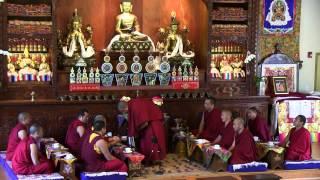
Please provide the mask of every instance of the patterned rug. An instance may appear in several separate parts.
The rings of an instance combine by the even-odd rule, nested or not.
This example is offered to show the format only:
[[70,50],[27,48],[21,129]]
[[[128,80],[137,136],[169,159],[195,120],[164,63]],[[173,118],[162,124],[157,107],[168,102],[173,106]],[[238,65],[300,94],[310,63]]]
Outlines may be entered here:
[[181,158],[174,154],[168,154],[165,160],[162,161],[161,166],[157,165],[152,166],[143,168],[143,175],[140,177],[130,178],[133,179],[137,180],[144,179],[162,179],[162,180],[166,179],[170,177],[179,176],[179,177],[184,176],[191,176],[198,177],[206,175],[210,176],[213,172],[209,171],[200,164],[196,162],[189,161],[189,160],[185,158]]

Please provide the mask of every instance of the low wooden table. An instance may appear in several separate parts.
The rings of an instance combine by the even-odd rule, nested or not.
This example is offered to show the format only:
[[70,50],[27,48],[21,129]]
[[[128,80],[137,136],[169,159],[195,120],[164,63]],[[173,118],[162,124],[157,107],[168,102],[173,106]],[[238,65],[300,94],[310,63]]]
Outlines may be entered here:
[[266,143],[256,143],[256,145],[258,152],[258,159],[261,160],[265,160],[268,164],[270,168],[271,169],[275,170],[276,169],[283,169],[284,157],[284,153],[285,149],[283,147],[275,146],[271,147]]
[[124,152],[124,148],[128,147],[124,145],[120,145],[122,146],[114,146],[112,149],[112,150],[117,157],[123,161],[124,161],[127,163],[128,167],[128,173],[130,177],[138,177],[142,175],[142,161],[145,157],[145,156],[137,152],[127,153]]
[[[53,161],[56,168],[59,167],[59,174],[61,174],[66,179],[76,179],[75,170],[75,161],[78,159],[69,152],[68,153],[68,149],[63,146],[64,145],[59,144],[59,148],[53,148],[53,144],[57,143],[57,141],[53,140],[49,141],[42,141],[41,143],[47,156],[47,158]],[[68,154],[73,156],[74,157],[70,159],[66,159],[65,156],[69,155]]]
[[215,149],[214,146],[210,145],[209,143],[199,144],[196,143],[191,141],[189,146],[188,147],[188,154],[190,159],[201,163],[207,168],[213,171],[218,172],[225,171],[227,170],[228,160],[231,156],[231,153],[224,149]]

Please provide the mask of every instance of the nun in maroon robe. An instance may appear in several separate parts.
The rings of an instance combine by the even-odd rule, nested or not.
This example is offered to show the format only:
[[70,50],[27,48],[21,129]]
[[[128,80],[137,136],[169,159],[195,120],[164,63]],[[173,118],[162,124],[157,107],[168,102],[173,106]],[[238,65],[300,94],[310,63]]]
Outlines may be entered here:
[[118,159],[108,160],[106,160],[101,152],[98,153],[95,147],[95,144],[100,140],[104,140],[104,137],[94,133],[91,134],[86,136],[83,143],[81,151],[82,155],[81,157],[85,163],[85,170],[89,172],[97,172],[110,171],[123,172],[127,172],[127,167],[125,163]]
[[289,144],[287,148],[286,147],[285,159],[288,160],[295,161],[299,161],[310,160],[311,158],[312,151],[311,144],[311,137],[310,133],[307,129],[303,127],[306,121],[305,117],[301,115],[300,115],[295,119],[294,123],[295,127],[291,129],[286,139],[286,144]]
[[27,126],[21,123],[18,123],[11,131],[9,135],[7,148],[6,155],[6,159],[10,161],[11,161],[16,148],[17,148],[17,146],[21,140],[18,135],[19,131],[23,131],[27,132]]
[[[69,124],[67,132],[65,139],[65,143],[68,148],[69,148],[71,153],[78,157],[80,157],[81,149],[81,144],[83,141],[84,137],[90,133],[91,131],[90,127],[88,124],[88,119],[89,115],[88,110],[84,109],[79,112],[78,117],[76,120],[74,120]],[[80,136],[79,132],[76,130],[80,127],[84,128],[84,132],[82,136]]]
[[[20,142],[16,148],[14,155],[12,159],[12,167],[15,173],[21,175],[42,174],[49,174],[53,172],[53,164],[46,157],[39,153],[39,148],[38,151],[37,155],[38,160],[38,164],[34,164],[31,157],[31,145],[37,144],[36,139],[37,139],[43,135],[38,136],[38,133],[42,134],[40,129],[41,127],[32,125],[30,129],[30,136],[29,136],[21,141]],[[31,130],[31,128],[35,128],[35,130]]]
[[212,141],[216,139],[219,134],[220,130],[223,126],[223,124],[221,120],[221,111],[218,109],[214,108],[212,111],[208,112],[204,112],[204,123],[205,123],[203,131],[199,134],[199,138],[208,139],[206,140]]
[[18,115],[18,124],[11,130],[8,138],[8,142],[6,154],[6,159],[10,161],[11,161],[14,154],[15,150],[17,147],[17,146],[22,139],[21,140],[21,135],[19,138],[19,133],[21,133],[22,134],[24,138],[26,138],[28,134],[27,125],[29,125],[31,121],[31,116],[29,113],[23,112]]
[[249,163],[257,160],[257,151],[255,143],[252,135],[248,129],[244,127],[244,120],[241,118],[236,118],[233,123],[233,126],[236,134],[235,139],[235,144],[230,161],[230,164],[240,164]]
[[249,129],[253,136],[257,136],[261,142],[267,142],[271,140],[271,138],[269,128],[266,120],[259,115],[258,110],[254,107],[253,107],[248,110],[248,116],[249,120],[248,125]]
[[146,99],[142,98],[133,99],[129,101],[128,108],[129,113],[128,114],[128,135],[131,136],[138,137],[140,144],[139,148],[140,152],[146,156],[146,162],[150,162],[164,159],[166,155],[166,144],[165,137],[164,120],[163,115],[159,107],[155,104],[157,101],[161,101],[160,98]]
[[220,139],[220,141],[218,143],[220,146],[228,150],[232,145],[235,137],[235,133],[233,128],[232,117],[232,112],[229,110],[223,110],[222,113],[221,118],[224,124],[221,128],[220,131],[218,138],[217,137],[216,142],[219,137]]

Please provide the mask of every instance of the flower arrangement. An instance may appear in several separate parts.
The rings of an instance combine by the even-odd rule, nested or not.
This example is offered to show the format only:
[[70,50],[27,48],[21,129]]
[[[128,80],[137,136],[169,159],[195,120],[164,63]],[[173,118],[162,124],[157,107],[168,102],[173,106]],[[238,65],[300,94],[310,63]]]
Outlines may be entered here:
[[11,55],[10,52],[6,51],[0,49],[0,55],[10,56]]
[[247,53],[247,57],[245,58],[244,63],[247,63],[245,64],[252,62],[250,61],[254,61],[256,59],[256,55],[255,54],[251,54],[249,50]]

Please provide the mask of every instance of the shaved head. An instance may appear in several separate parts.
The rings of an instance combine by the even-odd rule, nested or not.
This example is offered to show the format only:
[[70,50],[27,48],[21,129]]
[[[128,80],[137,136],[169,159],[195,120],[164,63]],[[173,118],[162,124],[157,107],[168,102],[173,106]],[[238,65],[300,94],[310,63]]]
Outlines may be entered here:
[[234,131],[239,134],[242,132],[245,126],[245,122],[243,118],[239,117],[238,117],[234,119],[233,124]]
[[232,120],[232,114],[231,110],[224,109],[223,111],[222,109],[221,118],[224,123],[228,122]]
[[36,139],[43,137],[43,128],[38,124],[32,124],[30,128],[29,129],[29,134]]
[[123,113],[127,113],[128,111],[128,103],[124,101],[121,101],[119,102],[117,107],[119,112]]
[[94,119],[94,123],[99,121],[103,121],[102,122],[106,123],[106,118],[102,115],[96,115]]
[[238,117],[234,119],[234,121],[238,121],[241,125],[245,126],[245,120],[243,118],[239,117]]
[[29,113],[25,112],[20,112],[22,113],[19,113],[18,117],[18,121],[23,124],[27,125],[30,124],[31,120],[31,115]]

